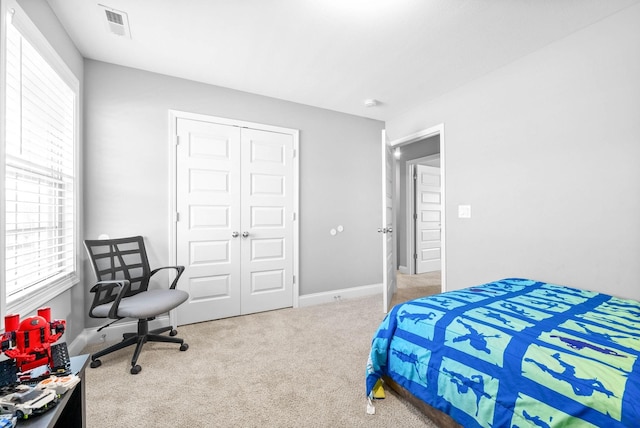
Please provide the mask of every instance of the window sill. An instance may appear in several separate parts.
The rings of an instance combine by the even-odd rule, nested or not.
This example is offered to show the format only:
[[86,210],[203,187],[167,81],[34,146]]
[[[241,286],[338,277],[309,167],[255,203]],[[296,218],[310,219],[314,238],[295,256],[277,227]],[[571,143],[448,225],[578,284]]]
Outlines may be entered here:
[[22,317],[35,312],[39,308],[46,306],[46,304],[74,286],[80,282],[76,274],[72,274],[53,283],[37,291],[30,293],[26,296],[7,303],[6,314],[18,314]]

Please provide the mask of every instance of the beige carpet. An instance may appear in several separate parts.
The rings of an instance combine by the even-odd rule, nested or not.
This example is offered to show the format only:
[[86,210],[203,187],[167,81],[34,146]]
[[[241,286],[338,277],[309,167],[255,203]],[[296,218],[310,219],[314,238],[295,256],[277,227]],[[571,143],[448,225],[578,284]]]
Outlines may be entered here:
[[[371,339],[383,316],[381,309],[382,296],[368,297],[297,309],[288,309],[179,327],[179,335],[191,346],[187,352],[180,352],[175,344],[147,343],[138,361],[143,370],[137,375],[129,374],[132,347],[101,358],[103,365],[96,369],[88,368],[86,374],[87,428],[119,427],[357,427],[436,427],[433,423],[412,406],[387,390],[387,399],[376,401],[376,415],[367,415],[364,386],[365,370]],[[92,346],[84,350],[88,353],[98,350],[102,346]]]

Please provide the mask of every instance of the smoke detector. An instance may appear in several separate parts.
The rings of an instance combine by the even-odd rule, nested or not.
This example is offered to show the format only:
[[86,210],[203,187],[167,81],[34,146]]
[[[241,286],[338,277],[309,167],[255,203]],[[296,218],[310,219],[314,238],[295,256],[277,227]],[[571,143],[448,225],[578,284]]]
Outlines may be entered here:
[[112,34],[122,37],[131,38],[129,23],[127,13],[104,5],[99,4],[98,6],[104,11],[104,15],[105,23],[107,30]]
[[379,105],[380,102],[378,100],[374,99],[368,99],[364,100],[364,106],[367,107],[374,107],[378,105]]

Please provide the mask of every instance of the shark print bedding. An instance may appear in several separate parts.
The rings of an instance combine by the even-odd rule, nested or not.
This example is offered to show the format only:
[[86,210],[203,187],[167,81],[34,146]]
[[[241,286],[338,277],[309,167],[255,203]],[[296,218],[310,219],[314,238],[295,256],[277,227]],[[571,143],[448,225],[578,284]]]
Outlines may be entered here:
[[386,375],[421,400],[450,416],[465,427],[640,427],[640,303],[599,293],[525,279],[512,278],[414,300],[395,306],[380,325],[374,337],[367,366],[366,393],[370,398],[377,380]]

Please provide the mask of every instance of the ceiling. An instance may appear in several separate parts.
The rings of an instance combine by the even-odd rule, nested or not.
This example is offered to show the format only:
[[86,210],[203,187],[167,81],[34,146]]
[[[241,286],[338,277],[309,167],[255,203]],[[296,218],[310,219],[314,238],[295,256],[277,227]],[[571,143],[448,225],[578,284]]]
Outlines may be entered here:
[[[96,0],[47,0],[83,56],[88,58],[380,120],[388,120],[545,46],[640,1],[636,0],[99,0],[102,4],[126,13],[129,23],[131,39],[109,33],[104,11]],[[376,107],[364,107],[365,99],[380,100]]]

